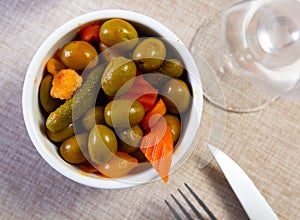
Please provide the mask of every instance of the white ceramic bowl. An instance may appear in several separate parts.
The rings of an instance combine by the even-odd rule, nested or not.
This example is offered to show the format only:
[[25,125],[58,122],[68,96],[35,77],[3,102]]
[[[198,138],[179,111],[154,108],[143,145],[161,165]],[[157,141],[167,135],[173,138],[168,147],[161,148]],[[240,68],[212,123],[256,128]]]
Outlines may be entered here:
[[53,56],[57,49],[62,47],[66,43],[72,40],[80,28],[86,24],[94,21],[112,18],[122,18],[132,23],[144,32],[163,38],[174,43],[174,47],[179,54],[188,72],[188,77],[192,88],[193,104],[191,109],[183,125],[183,134],[177,144],[176,151],[174,152],[172,166],[171,170],[174,171],[177,166],[187,158],[189,154],[193,149],[193,142],[200,124],[203,100],[203,96],[199,72],[195,63],[189,51],[175,34],[162,24],[155,20],[144,15],[129,11],[121,10],[103,10],[89,13],[75,18],[64,24],[52,33],[44,42],[40,47],[33,58],[27,71],[23,89],[22,105],[25,124],[30,137],[37,150],[47,163],[60,173],[68,178],[81,184],[93,187],[112,189],[129,187],[148,182],[158,178],[154,169],[148,169],[136,174],[116,180],[107,178],[102,178],[98,175],[88,174],[80,170],[75,166],[69,164],[62,159],[59,154],[57,148],[47,137],[45,133],[45,119],[40,108],[38,96],[39,87],[47,60]]

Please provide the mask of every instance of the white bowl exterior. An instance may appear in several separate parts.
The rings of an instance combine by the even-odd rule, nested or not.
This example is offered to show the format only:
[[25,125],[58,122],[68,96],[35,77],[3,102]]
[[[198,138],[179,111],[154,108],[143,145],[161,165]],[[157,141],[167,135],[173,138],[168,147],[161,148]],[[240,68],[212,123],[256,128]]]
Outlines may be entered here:
[[137,174],[117,180],[106,178],[102,178],[96,175],[84,173],[74,166],[64,161],[57,152],[57,147],[46,137],[44,125],[45,120],[40,109],[38,97],[39,86],[42,79],[46,61],[52,57],[57,49],[62,47],[66,43],[72,40],[78,31],[78,27],[94,21],[112,18],[121,18],[137,24],[141,24],[148,27],[160,36],[170,41],[177,42],[174,46],[178,51],[182,59],[189,74],[193,95],[193,107],[186,127],[185,134],[179,144],[181,146],[173,157],[172,166],[178,163],[187,152],[194,139],[200,124],[203,100],[203,96],[200,75],[196,65],[190,53],[177,36],[166,27],[152,18],[131,11],[119,10],[103,10],[89,13],[75,18],[61,26],[48,37],[40,47],[33,58],[27,71],[24,83],[22,100],[23,114],[24,119],[27,130],[32,141],[37,150],[44,159],[56,170],[63,175],[72,180],[81,184],[93,187],[110,189],[123,188],[129,187],[150,181],[158,177],[154,169],[149,169],[139,174]]

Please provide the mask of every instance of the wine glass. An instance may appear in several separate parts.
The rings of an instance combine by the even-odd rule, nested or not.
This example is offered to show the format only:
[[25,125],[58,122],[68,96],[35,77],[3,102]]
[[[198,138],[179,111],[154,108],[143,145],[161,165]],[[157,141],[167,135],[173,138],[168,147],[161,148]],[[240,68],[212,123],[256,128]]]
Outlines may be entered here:
[[[192,53],[197,56],[200,53],[203,60],[211,65],[212,71],[202,72],[202,76],[204,92],[208,100],[220,107],[229,111],[240,112],[250,112],[262,109],[275,100],[280,97],[288,98],[300,100],[300,2],[296,0],[249,0],[236,3],[229,1],[225,1],[223,7],[223,11],[218,13],[205,24],[200,26],[193,40],[191,48]],[[223,95],[213,89],[217,83],[222,89]],[[224,96],[220,102],[220,95]],[[201,72],[201,66],[199,68]]]

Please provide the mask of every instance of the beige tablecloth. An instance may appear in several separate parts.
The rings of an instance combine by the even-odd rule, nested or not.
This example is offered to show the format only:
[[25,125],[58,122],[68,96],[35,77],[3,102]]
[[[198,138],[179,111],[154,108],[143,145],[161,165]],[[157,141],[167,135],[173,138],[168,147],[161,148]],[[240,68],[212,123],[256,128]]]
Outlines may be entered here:
[[[150,16],[164,24],[176,33],[186,45],[190,44],[199,26],[204,25],[221,10],[221,0],[178,1],[174,0],[141,1],[137,0],[97,1],[64,0],[56,1],[49,0],[41,1],[0,1],[0,42],[0,88],[1,92],[0,107],[0,219],[173,219],[164,201],[165,198],[173,204],[170,194],[180,198],[177,187],[186,192],[183,183],[187,182],[211,209],[219,219],[248,219],[244,211],[215,161],[202,169],[197,168],[203,147],[207,144],[212,117],[210,104],[205,100],[201,125],[196,148],[187,161],[171,175],[168,185],[158,181],[123,190],[104,190],[87,187],[74,182],[61,175],[48,165],[38,153],[29,138],[23,120],[21,103],[22,87],[26,71],[35,52],[48,35],[65,22],[79,15],[96,10],[109,9],[128,9]],[[226,122],[222,144],[222,149],[238,163],[249,175],[271,206],[281,219],[299,219],[300,201],[300,110],[300,104],[280,99],[260,111],[248,114],[226,113]]]

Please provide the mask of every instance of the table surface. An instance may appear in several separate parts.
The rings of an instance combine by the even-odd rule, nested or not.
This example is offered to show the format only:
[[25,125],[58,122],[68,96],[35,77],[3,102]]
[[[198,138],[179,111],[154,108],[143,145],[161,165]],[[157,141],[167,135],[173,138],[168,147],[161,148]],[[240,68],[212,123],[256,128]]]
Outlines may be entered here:
[[[70,180],[58,173],[43,160],[31,142],[24,124],[22,112],[22,88],[26,71],[35,52],[48,35],[65,22],[75,17],[88,12],[105,9],[127,9],[145,14],[161,22],[175,32],[186,45],[190,45],[198,27],[206,24],[222,9],[221,0],[181,1],[174,0],[144,1],[133,0],[97,1],[64,0],[56,1],[0,1],[0,10],[1,43],[0,52],[0,88],[1,92],[0,109],[0,219],[146,219],[173,219],[164,201],[166,199],[173,204],[170,193],[179,198],[178,188],[186,192],[183,183],[187,182],[205,202],[219,219],[248,219],[245,213],[214,159],[204,168],[200,169],[198,166],[203,148],[207,143],[209,135],[208,129],[212,122],[210,102],[204,101],[201,125],[196,148],[188,160],[171,175],[168,184],[157,181],[131,188],[119,190],[109,190],[97,189],[81,185]],[[226,117],[221,148],[245,170],[271,206],[281,219],[299,219],[300,201],[300,122],[300,103],[279,99],[260,111],[253,113],[241,114],[226,112]]]

